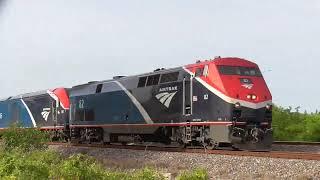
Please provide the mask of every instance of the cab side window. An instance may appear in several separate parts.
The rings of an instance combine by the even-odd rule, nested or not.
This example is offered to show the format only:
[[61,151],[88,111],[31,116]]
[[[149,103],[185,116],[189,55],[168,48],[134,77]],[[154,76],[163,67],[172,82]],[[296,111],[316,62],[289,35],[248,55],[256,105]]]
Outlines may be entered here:
[[138,88],[141,87],[145,87],[146,81],[147,81],[147,77],[140,77],[139,80],[138,84]]
[[196,77],[199,77],[203,75],[204,69],[202,66],[201,68],[197,68],[195,74]]
[[171,72],[173,73],[162,74],[161,77],[160,83],[163,84],[161,83],[166,83],[173,82],[178,80],[179,72]]
[[148,76],[147,85],[146,86],[158,85],[160,77],[160,74],[156,74],[158,75],[154,75]]

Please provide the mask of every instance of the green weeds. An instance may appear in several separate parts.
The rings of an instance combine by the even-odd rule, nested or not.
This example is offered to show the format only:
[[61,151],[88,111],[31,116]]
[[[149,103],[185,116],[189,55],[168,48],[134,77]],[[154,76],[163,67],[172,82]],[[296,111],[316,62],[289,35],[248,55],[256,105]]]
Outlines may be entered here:
[[[132,171],[111,170],[104,167],[95,159],[89,156],[81,154],[75,154],[69,157],[64,157],[57,152],[48,149],[46,143],[49,139],[47,133],[34,129],[24,129],[17,126],[13,126],[1,134],[0,143],[0,179],[11,180],[21,180],[19,179],[30,180],[57,179],[64,180],[141,180],[158,180],[165,179],[163,175],[154,169],[150,168],[145,168]],[[203,170],[199,171],[197,170],[193,173],[189,173],[181,175],[180,179],[207,179],[206,172]]]

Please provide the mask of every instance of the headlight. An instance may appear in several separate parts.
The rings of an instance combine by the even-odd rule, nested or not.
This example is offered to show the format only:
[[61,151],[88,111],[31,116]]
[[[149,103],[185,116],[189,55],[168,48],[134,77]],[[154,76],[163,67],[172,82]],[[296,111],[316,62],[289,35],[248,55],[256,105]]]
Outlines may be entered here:
[[257,96],[255,95],[253,95],[251,96],[252,100],[256,100],[257,98]]
[[271,104],[267,104],[266,107],[267,110],[272,110],[272,105]]
[[235,103],[235,108],[240,108],[241,106],[239,102]]
[[245,97],[248,99],[252,100],[256,100],[257,98],[257,96],[253,94],[249,94]]

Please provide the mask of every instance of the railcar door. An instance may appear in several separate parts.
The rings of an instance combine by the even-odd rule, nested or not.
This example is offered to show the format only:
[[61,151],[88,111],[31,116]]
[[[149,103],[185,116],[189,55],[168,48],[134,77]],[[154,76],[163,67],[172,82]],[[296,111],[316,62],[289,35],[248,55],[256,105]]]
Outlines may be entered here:
[[193,77],[191,76],[185,76],[183,80],[183,114],[184,116],[188,116],[192,115],[192,106],[193,88]]
[[51,103],[51,107],[52,117],[53,125],[55,126],[57,125],[58,117],[58,107],[59,103],[56,101],[52,101]]

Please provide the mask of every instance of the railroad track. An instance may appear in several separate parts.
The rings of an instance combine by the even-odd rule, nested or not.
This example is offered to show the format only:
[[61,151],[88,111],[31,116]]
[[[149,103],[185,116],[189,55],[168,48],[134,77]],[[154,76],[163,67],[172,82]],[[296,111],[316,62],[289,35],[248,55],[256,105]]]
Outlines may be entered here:
[[192,148],[194,149],[189,148],[183,149],[185,148],[169,147],[146,146],[134,145],[113,145],[91,144],[75,144],[65,143],[51,142],[53,143],[49,143],[49,145],[59,145],[67,147],[78,147],[101,148],[123,149],[136,150],[143,150],[169,152],[193,153],[204,154],[230,155],[233,156],[241,156],[262,157],[275,158],[288,159],[292,159],[315,160],[320,160],[320,154],[318,153],[297,152],[279,151],[262,152],[242,151],[220,150],[210,150],[198,148]]
[[300,145],[315,146],[320,146],[320,142],[313,142],[297,141],[277,141],[273,142],[273,144],[278,145]]

